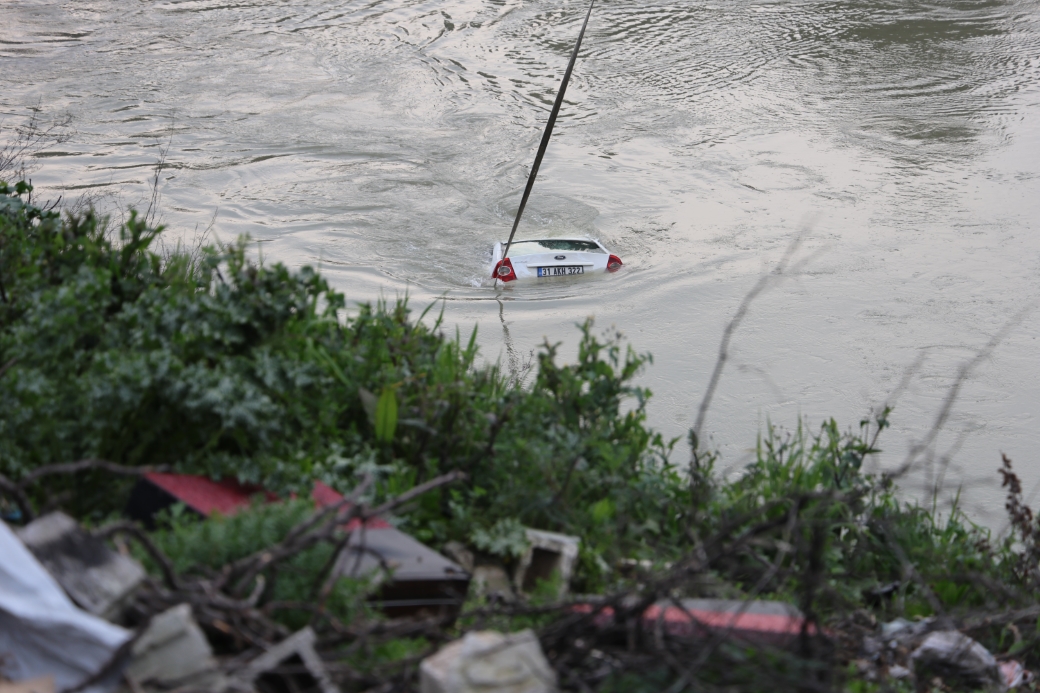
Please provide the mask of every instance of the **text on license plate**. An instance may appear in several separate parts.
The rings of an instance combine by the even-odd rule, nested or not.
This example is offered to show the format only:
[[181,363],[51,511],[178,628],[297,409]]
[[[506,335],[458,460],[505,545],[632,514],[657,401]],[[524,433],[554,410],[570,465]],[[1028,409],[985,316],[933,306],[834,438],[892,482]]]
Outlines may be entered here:
[[583,266],[554,266],[552,267],[537,267],[537,277],[549,277],[583,274],[584,270]]

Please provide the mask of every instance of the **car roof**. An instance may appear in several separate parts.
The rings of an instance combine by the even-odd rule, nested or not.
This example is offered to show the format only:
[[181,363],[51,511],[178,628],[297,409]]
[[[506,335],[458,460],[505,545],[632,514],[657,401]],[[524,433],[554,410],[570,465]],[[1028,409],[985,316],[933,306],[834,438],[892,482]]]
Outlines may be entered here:
[[[538,238],[516,239],[513,241],[513,245],[524,242],[560,241],[570,241],[593,242],[601,245],[601,243],[596,239],[585,237],[555,237],[547,238]],[[502,245],[506,245],[506,241],[501,241]]]

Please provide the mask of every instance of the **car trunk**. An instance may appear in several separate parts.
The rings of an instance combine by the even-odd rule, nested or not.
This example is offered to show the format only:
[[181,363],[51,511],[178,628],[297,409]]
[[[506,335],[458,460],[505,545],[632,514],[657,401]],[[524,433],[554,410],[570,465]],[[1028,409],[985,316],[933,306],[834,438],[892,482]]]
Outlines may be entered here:
[[537,267],[568,266],[583,266],[586,272],[593,267],[592,255],[588,253],[571,251],[571,252],[544,253],[518,256],[510,259],[514,263],[523,263],[532,271]]

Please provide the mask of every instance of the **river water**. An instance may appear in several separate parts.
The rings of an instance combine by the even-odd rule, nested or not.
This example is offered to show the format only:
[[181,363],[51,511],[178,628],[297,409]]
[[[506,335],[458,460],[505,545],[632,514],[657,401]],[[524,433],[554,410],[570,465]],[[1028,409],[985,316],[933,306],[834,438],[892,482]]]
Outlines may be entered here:
[[[353,302],[408,294],[417,308],[444,296],[446,321],[467,333],[476,323],[484,357],[517,368],[546,337],[574,355],[578,322],[591,315],[655,357],[640,381],[651,389],[650,422],[668,436],[683,436],[696,416],[724,329],[746,293],[798,237],[804,265],[759,295],[733,337],[731,354],[704,427],[728,467],[740,468],[768,420],[788,427],[833,417],[846,428],[898,391],[882,464],[894,465],[927,433],[962,365],[1040,293],[1040,4],[1034,0],[603,1],[595,7],[571,86],[518,237],[576,234],[598,237],[626,261],[619,274],[493,288],[485,281],[492,242],[507,235],[548,110],[587,6],[573,0],[0,0],[0,137],[9,137],[33,105],[48,119],[71,114],[70,138],[38,156],[33,180],[41,197],[89,201],[117,215],[128,204],[148,205],[151,171],[161,149],[168,146],[158,207],[173,236],[190,240],[207,227],[220,240],[251,234],[267,259],[319,265]],[[945,457],[952,460],[944,482],[981,522],[1001,527],[1002,498],[995,472],[1001,450],[1014,459],[1030,491],[1039,483],[1040,315],[1029,313],[966,376],[956,405],[907,489],[925,496]]]

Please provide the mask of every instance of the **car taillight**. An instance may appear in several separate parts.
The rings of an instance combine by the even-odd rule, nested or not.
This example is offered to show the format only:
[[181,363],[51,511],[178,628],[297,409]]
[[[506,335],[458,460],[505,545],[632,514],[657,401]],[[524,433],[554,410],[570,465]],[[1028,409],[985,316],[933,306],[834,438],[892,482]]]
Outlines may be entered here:
[[505,258],[497,263],[492,274],[492,278],[500,280],[504,282],[515,280],[517,277],[513,269],[511,262],[509,258]]
[[611,254],[609,257],[607,265],[607,272],[615,272],[623,266],[621,259],[615,255]]

